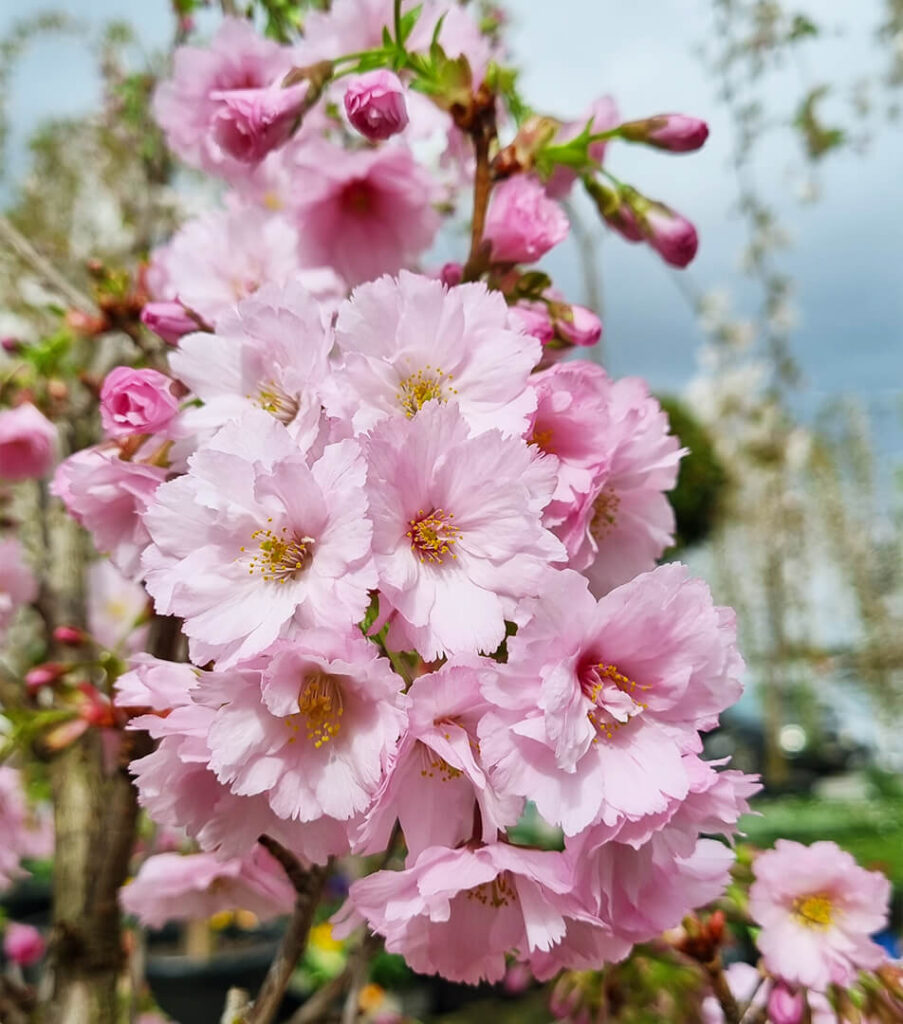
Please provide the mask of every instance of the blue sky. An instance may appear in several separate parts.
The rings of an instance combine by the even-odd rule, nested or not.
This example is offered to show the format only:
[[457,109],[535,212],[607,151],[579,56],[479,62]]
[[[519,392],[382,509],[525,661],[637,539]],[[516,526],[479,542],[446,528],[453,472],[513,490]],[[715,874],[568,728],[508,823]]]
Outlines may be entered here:
[[[513,56],[524,68],[522,87],[533,105],[563,115],[579,115],[595,95],[614,94],[626,118],[664,111],[681,111],[705,117],[713,130],[706,148],[696,155],[671,156],[637,147],[611,147],[609,160],[614,173],[686,213],[700,228],[701,252],[688,272],[668,271],[648,249],[607,236],[601,249],[608,365],[615,374],[643,374],[660,390],[679,390],[693,373],[701,334],[676,278],[682,272],[693,290],[729,289],[740,315],[751,315],[758,298],[737,269],[744,229],[732,210],[736,184],[728,163],[732,127],[716,96],[716,85],[694,51],[711,33],[711,0],[655,0],[631,5],[613,0],[557,0],[553,6],[530,0],[510,0]],[[775,202],[794,238],[783,264],[797,282],[796,304],[799,320],[792,343],[806,379],[797,404],[807,415],[831,395],[854,394],[867,406],[880,432],[879,446],[888,463],[903,459],[903,431],[899,428],[903,386],[903,207],[900,184],[903,150],[902,127],[883,122],[863,156],[847,150],[829,158],[818,171],[823,201],[802,206],[796,197],[801,161],[792,133],[776,132],[755,168],[762,193]],[[803,60],[769,82],[764,97],[776,120],[784,118],[808,84],[828,78],[834,81],[833,101],[846,117],[845,90],[857,77],[873,73],[889,56],[873,42],[883,5],[880,0],[807,0],[813,13],[830,28],[829,37],[806,50]],[[99,95],[91,56],[81,43],[56,38],[42,42],[26,56],[14,77],[8,103],[12,122],[10,177],[23,173],[24,141],[31,126],[44,117],[89,111]],[[134,22],[148,51],[166,44],[172,28],[167,0],[7,0],[0,11],[0,33],[16,18],[43,9],[63,10],[96,24],[111,16]],[[567,294],[579,298],[580,278],[574,249],[567,247],[550,258],[547,265]]]

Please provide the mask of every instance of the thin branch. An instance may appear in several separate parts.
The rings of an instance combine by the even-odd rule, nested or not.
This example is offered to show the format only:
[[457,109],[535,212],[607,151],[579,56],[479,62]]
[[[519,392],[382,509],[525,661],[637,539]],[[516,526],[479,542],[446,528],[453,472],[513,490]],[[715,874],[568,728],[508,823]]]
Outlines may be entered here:
[[6,217],[0,215],[0,235],[21,260],[34,270],[53,288],[63,296],[69,303],[85,312],[96,315],[99,311],[92,299],[74,285],[48,260],[35,249],[25,236],[20,233]]
[[723,967],[720,954],[716,954],[712,960],[704,964],[708,976],[715,996],[724,1014],[727,1024],[739,1024],[741,1016],[737,1002],[729,986]]

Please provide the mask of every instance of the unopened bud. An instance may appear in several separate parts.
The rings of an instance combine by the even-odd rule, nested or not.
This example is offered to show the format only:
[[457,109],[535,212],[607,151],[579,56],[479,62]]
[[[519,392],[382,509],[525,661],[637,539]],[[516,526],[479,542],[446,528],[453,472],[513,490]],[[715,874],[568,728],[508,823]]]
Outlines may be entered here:
[[55,628],[53,632],[53,637],[55,641],[66,646],[74,647],[78,647],[84,644],[87,638],[85,633],[81,630],[75,627],[63,625]]
[[586,307],[574,304],[569,307],[570,318],[563,316],[556,319],[555,325],[558,336],[570,344],[576,346],[593,346],[600,340],[603,329],[602,322],[594,312]]
[[22,351],[24,347],[20,341],[14,337],[10,336],[5,336],[0,341],[0,346],[7,354],[14,355],[18,354]]
[[792,991],[782,983],[777,983],[769,995],[767,1006],[769,1024],[798,1024],[802,1021],[805,1010],[805,995],[800,991]]
[[440,269],[439,278],[446,287],[454,287],[461,283],[463,279],[463,265],[458,262],[448,262]]
[[698,236],[694,225],[684,217],[664,204],[657,202],[650,202],[647,208],[638,214],[649,243],[668,264],[680,268],[686,267],[695,257],[698,247]]
[[142,323],[164,340],[167,344],[176,345],[181,337],[188,333],[201,329],[197,321],[191,317],[187,310],[179,302],[162,301],[147,303],[142,310],[141,318]]
[[345,111],[352,126],[370,141],[383,141],[400,132],[407,126],[409,120],[403,86],[397,75],[385,69],[377,69],[361,75],[350,84],[344,96]]
[[25,683],[30,691],[35,691],[45,686],[54,684],[70,670],[71,666],[65,663],[53,662],[48,662],[30,669],[25,676]]
[[262,88],[236,89],[211,93],[211,98],[219,102],[220,107],[213,119],[213,135],[220,147],[233,158],[245,164],[257,164],[271,151],[280,147],[288,140],[299,125],[306,107],[309,83],[302,83],[284,88],[279,85]]
[[664,114],[622,124],[618,129],[619,137],[632,142],[639,142],[672,152],[689,152],[701,148],[707,139],[709,131],[706,121],[680,114]]
[[38,962],[43,955],[46,947],[45,943],[39,931],[34,926],[13,921],[6,926],[3,941],[3,952],[9,960],[21,967],[28,967]]

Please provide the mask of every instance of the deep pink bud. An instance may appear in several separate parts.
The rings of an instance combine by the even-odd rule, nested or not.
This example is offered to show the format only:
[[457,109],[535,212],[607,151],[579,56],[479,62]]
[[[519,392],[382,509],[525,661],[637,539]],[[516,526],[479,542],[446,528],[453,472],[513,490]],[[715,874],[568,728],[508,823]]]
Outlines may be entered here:
[[522,174],[504,180],[495,187],[487,216],[484,235],[491,243],[491,253],[493,261],[505,263],[535,262],[567,236],[569,229],[569,221],[560,205],[548,196],[542,184],[535,178]]
[[22,349],[22,343],[14,337],[10,336],[4,336],[0,341],[0,347],[7,353],[13,355],[18,354]]
[[509,319],[524,332],[535,337],[545,345],[552,341],[555,335],[555,330],[546,304],[542,302],[537,302],[522,300],[509,308]]
[[463,265],[458,262],[448,262],[440,269],[439,278],[446,287],[454,287],[461,283],[463,276]]
[[645,228],[648,242],[662,257],[670,265],[680,268],[686,267],[695,256],[698,248],[698,236],[694,225],[684,217],[663,204],[654,202],[641,213]]
[[31,925],[24,924],[12,921],[8,924],[5,931],[3,943],[3,951],[7,958],[21,967],[31,966],[41,959],[45,950],[45,943],[39,931]]
[[63,663],[53,662],[48,662],[31,668],[25,675],[26,685],[30,691],[35,691],[44,686],[51,685],[64,676],[71,666]]
[[569,321],[562,317],[556,320],[556,327],[558,335],[564,340],[575,346],[591,346],[597,343],[601,337],[603,328],[601,320],[594,312],[586,307],[577,304],[570,306],[573,320]]
[[353,127],[371,141],[383,141],[403,130],[409,124],[403,85],[395,73],[382,69],[362,74],[351,83],[345,93],[344,102],[346,113]]
[[154,369],[136,369],[124,366],[119,366],[110,371],[104,381],[100,394],[100,410],[102,425],[110,436],[119,438],[135,434],[156,433],[166,428],[178,410],[178,400],[171,391],[172,379]]
[[57,429],[32,403],[24,403],[14,408],[0,411],[0,480],[19,481],[43,476],[50,470],[56,458],[57,450]]
[[76,647],[80,646],[85,642],[86,636],[83,631],[75,627],[63,625],[55,628],[53,632],[53,637],[56,642],[67,646]]
[[622,137],[631,141],[641,142],[672,152],[689,152],[701,148],[709,135],[707,123],[699,119],[680,114],[662,114],[621,125],[619,130]]
[[606,216],[606,222],[626,240],[630,242],[639,242],[644,240],[645,236],[633,211],[628,205],[622,204]]
[[212,92],[210,98],[222,104],[212,120],[213,138],[224,151],[238,161],[249,164],[259,163],[268,153],[284,144],[298,127],[303,114],[309,83],[303,82],[286,88],[276,85],[265,88],[251,88]]
[[773,989],[768,998],[768,1018],[771,1024],[799,1024],[803,1019],[805,1007],[805,997],[802,991],[793,992],[782,983],[778,983]]
[[194,320],[180,303],[171,301],[148,302],[142,310],[141,319],[146,326],[164,340],[167,344],[176,345],[182,336],[198,330],[200,325]]

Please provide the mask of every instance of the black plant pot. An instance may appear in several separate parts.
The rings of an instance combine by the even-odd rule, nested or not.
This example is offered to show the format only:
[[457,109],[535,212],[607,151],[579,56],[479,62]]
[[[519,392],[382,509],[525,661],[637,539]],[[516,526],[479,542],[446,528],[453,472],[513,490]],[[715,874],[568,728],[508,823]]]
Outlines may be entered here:
[[[149,951],[145,971],[146,979],[156,1002],[166,1013],[181,1024],[219,1024],[228,990],[234,987],[244,989],[253,997],[259,989],[278,948],[278,942],[264,940],[255,942],[242,949],[218,952],[207,959],[199,959],[183,955],[166,955]],[[283,1020],[290,1016],[304,1001],[288,992],[280,1009],[278,1019]]]

